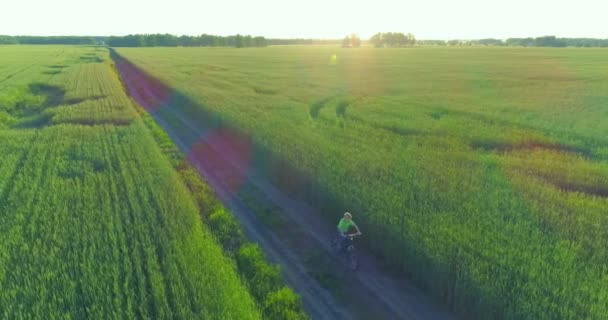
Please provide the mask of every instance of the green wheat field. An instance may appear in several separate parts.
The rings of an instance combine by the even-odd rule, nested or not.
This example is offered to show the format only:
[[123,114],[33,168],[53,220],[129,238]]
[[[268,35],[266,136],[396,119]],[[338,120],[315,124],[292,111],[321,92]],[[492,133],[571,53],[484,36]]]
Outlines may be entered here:
[[[401,49],[344,49],[331,46],[273,46],[265,48],[117,48],[116,53],[157,79],[188,103],[166,104],[203,126],[210,114],[251,138],[256,148],[270,151],[315,186],[297,196],[318,208],[331,224],[345,210],[353,213],[364,234],[365,247],[461,315],[484,319],[605,319],[608,315],[608,102],[608,67],[605,50],[564,48],[420,47]],[[107,48],[90,46],[14,46],[0,46],[0,297],[0,317],[13,319],[46,318],[196,318],[243,319],[272,318],[258,298],[252,295],[243,276],[200,215],[201,207],[169,157],[148,114],[126,95]],[[293,319],[304,317],[297,312],[289,313]]]

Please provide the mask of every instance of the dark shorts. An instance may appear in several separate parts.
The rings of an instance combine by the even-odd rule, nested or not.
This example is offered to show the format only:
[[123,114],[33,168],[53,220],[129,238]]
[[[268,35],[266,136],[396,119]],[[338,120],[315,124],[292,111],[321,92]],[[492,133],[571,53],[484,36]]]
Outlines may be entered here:
[[341,251],[346,251],[348,247],[352,244],[352,240],[345,234],[339,231],[337,233],[338,240],[340,244]]

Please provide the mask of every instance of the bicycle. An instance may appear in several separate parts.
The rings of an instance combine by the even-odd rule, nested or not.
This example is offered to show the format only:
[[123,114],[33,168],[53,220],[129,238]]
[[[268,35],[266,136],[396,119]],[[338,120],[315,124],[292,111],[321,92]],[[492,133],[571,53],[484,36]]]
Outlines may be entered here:
[[361,233],[354,233],[345,235],[339,234],[334,237],[331,242],[331,245],[334,250],[336,254],[345,254],[348,258],[349,265],[353,270],[357,270],[359,266],[359,262],[357,257],[355,248],[354,243],[354,239],[362,235]]

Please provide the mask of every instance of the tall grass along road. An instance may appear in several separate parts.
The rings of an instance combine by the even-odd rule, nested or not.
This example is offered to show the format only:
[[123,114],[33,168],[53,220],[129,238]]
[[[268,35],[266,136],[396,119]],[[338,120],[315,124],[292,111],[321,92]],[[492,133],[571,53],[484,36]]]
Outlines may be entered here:
[[51,318],[82,319],[260,319],[261,313],[229,260],[202,221],[194,199],[152,136],[122,87],[106,48],[65,46],[0,46],[0,209],[0,319],[47,319]]

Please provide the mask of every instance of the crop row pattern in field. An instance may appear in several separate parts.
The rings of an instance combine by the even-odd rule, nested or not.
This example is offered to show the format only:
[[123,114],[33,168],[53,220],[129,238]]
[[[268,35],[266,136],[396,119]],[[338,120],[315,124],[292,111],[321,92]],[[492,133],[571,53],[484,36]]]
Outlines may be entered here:
[[178,174],[164,155],[126,95],[112,67],[107,49],[91,47],[20,47],[0,47],[0,151],[3,155],[0,164],[0,303],[0,317],[13,319],[74,318],[106,319],[111,318],[255,319],[260,317],[258,309],[237,275],[235,269],[200,218],[198,207]]

